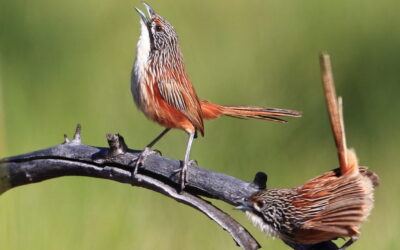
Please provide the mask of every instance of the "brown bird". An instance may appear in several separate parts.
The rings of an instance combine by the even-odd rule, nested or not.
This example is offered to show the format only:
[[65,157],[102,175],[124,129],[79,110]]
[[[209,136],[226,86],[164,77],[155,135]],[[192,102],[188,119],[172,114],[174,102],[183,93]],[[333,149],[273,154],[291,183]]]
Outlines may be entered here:
[[223,115],[241,118],[253,118],[273,121],[286,122],[278,117],[300,117],[300,112],[291,110],[248,106],[224,106],[211,103],[203,99],[199,99],[186,71],[176,32],[173,26],[166,20],[157,14],[148,4],[144,3],[149,15],[149,19],[141,10],[135,9],[140,15],[141,32],[137,47],[137,53],[131,77],[131,89],[136,106],[144,113],[147,118],[167,128],[149,144],[138,159],[133,175],[135,175],[145,158],[150,152],[151,147],[172,128],[181,129],[189,134],[189,138],[181,172],[181,190],[184,186],[186,181],[186,170],[189,163],[189,156],[193,140],[196,136],[198,131],[204,136],[204,127],[203,120],[218,118]]
[[253,223],[270,236],[277,237],[290,242],[309,245],[344,237],[351,237],[341,249],[348,247],[360,236],[360,224],[366,220],[370,213],[374,202],[373,192],[378,183],[378,176],[366,167],[360,167],[354,150],[347,149],[343,119],[341,99],[336,97],[330,63],[328,55],[322,55],[321,60],[323,67],[323,79],[331,124],[338,152],[340,167],[308,181],[296,188],[278,189],[266,189],[258,192],[243,200],[243,204],[238,209],[244,210]]

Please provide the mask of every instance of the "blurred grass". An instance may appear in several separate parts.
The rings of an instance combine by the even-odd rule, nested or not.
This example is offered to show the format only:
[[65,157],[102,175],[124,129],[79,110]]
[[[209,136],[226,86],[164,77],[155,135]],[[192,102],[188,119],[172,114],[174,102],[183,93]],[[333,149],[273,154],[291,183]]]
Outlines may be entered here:
[[[174,25],[180,37],[188,71],[200,97],[222,104],[249,104],[298,109],[305,113],[302,119],[293,119],[286,125],[224,118],[206,123],[206,137],[195,141],[192,156],[203,166],[248,180],[261,169],[270,175],[269,187],[291,187],[335,167],[337,162],[322,92],[317,54],[322,50],[328,50],[332,57],[338,93],[344,98],[345,118],[349,144],[356,148],[362,164],[367,165],[381,176],[382,185],[376,192],[376,206],[368,222],[364,223],[362,237],[351,249],[400,249],[399,206],[399,144],[400,136],[398,111],[400,107],[399,61],[400,55],[400,2],[393,0],[374,1],[349,0],[332,3],[323,1],[262,1],[178,1],[148,2]],[[61,143],[63,133],[72,133],[76,123],[82,123],[84,144],[106,146],[105,132],[121,132],[130,147],[141,148],[163,129],[148,121],[136,110],[131,99],[129,77],[139,31],[138,16],[131,7],[142,7],[139,2],[102,0],[95,1],[3,0],[0,4],[0,132],[0,155],[15,155]],[[235,245],[228,234],[198,212],[152,192],[102,180],[68,177],[19,188],[0,196],[0,249],[86,249],[234,249]],[[175,130],[156,146],[168,157],[183,158],[187,135]],[[249,224],[243,214],[220,202],[215,202],[247,226],[266,249],[286,249],[280,241],[267,238]]]
[[3,108],[4,109],[3,105],[2,82],[1,76],[2,78],[1,71],[1,64],[0,66],[0,157],[4,156],[6,155],[5,142],[5,130],[4,123],[5,119],[4,114]]

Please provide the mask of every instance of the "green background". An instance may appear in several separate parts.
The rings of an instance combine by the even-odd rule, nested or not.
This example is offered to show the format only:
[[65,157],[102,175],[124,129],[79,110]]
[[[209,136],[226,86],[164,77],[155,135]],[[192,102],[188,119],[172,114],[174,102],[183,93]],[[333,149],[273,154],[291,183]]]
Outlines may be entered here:
[[[157,11],[174,25],[179,35],[188,71],[199,95],[219,104],[246,104],[296,109],[304,111],[303,119],[293,119],[287,124],[227,118],[206,122],[206,136],[195,141],[191,155],[202,166],[250,181],[258,170],[269,173],[269,187],[293,187],[338,165],[321,86],[318,53],[326,49],[332,56],[338,94],[344,97],[345,119],[349,145],[356,148],[361,163],[380,174],[382,185],[376,191],[375,210],[363,226],[361,238],[351,249],[400,249],[399,153],[400,65],[400,4],[399,0],[281,1],[274,0],[188,1],[149,1]],[[149,121],[134,107],[130,91],[130,73],[139,32],[139,17],[132,7],[144,8],[139,1],[91,0],[81,1],[23,0],[1,0],[0,5],[0,157],[19,154],[61,143],[65,132],[71,135],[77,122],[83,125],[83,143],[106,147],[105,133],[120,132],[131,148],[141,149],[163,128]],[[108,181],[79,177],[65,177],[8,191],[0,196],[0,248],[10,250],[82,249],[86,250],[153,249],[236,249],[229,235],[199,212],[153,192]],[[156,146],[167,156],[178,159],[183,158],[187,137],[182,131],[173,131]],[[215,202],[248,228],[266,249],[287,249],[280,241],[267,238],[249,223],[243,214],[220,202]]]

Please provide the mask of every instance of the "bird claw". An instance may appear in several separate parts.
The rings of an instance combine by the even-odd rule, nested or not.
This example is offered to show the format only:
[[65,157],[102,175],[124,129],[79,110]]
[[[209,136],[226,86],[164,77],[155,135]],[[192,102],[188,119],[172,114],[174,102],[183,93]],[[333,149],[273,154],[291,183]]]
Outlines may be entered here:
[[145,147],[143,151],[141,152],[136,161],[136,163],[133,169],[132,173],[132,177],[135,178],[136,174],[137,176],[138,170],[141,166],[142,167],[147,157],[153,155],[162,155],[160,150],[150,150],[150,148],[149,147]]
[[188,182],[188,173],[187,175],[188,170],[187,168],[189,164],[189,162],[184,162],[184,163],[181,169],[180,170],[180,192],[182,192],[183,191],[185,187]]
[[188,166],[193,166],[197,165],[197,161],[195,160],[190,160],[186,162],[183,162],[183,164],[181,168],[175,170],[176,173],[180,172],[180,192],[182,192],[183,191],[185,187],[188,182]]
[[351,237],[343,246],[338,249],[340,250],[344,250],[346,249],[356,241],[358,240],[358,237]]
[[189,160],[187,164],[189,166],[197,166],[198,164],[197,160]]
[[153,155],[155,155],[162,156],[162,152],[160,150],[154,149],[156,150],[151,151]]

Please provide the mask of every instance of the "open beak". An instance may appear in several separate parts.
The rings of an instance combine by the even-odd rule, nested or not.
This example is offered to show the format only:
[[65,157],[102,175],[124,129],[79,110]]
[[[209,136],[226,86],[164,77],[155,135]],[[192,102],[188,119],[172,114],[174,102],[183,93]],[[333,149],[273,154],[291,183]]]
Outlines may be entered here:
[[235,209],[243,211],[249,211],[251,208],[247,206],[243,205],[242,205],[235,207]]
[[139,9],[135,7],[136,12],[137,11],[141,18],[144,23],[147,24],[148,21],[146,15]]
[[154,16],[156,13],[155,12],[147,3],[143,2],[143,3],[145,6],[147,10],[150,17]]
[[239,204],[242,204],[240,205],[235,207],[235,209],[243,211],[247,211],[252,210],[252,204],[248,201],[243,198],[243,199],[240,200]]
[[[147,3],[143,2],[143,3],[147,10],[149,17],[152,18],[156,13],[154,11]],[[136,8],[135,9],[139,14],[142,20],[145,24],[147,24],[149,20],[146,16],[140,9]]]

